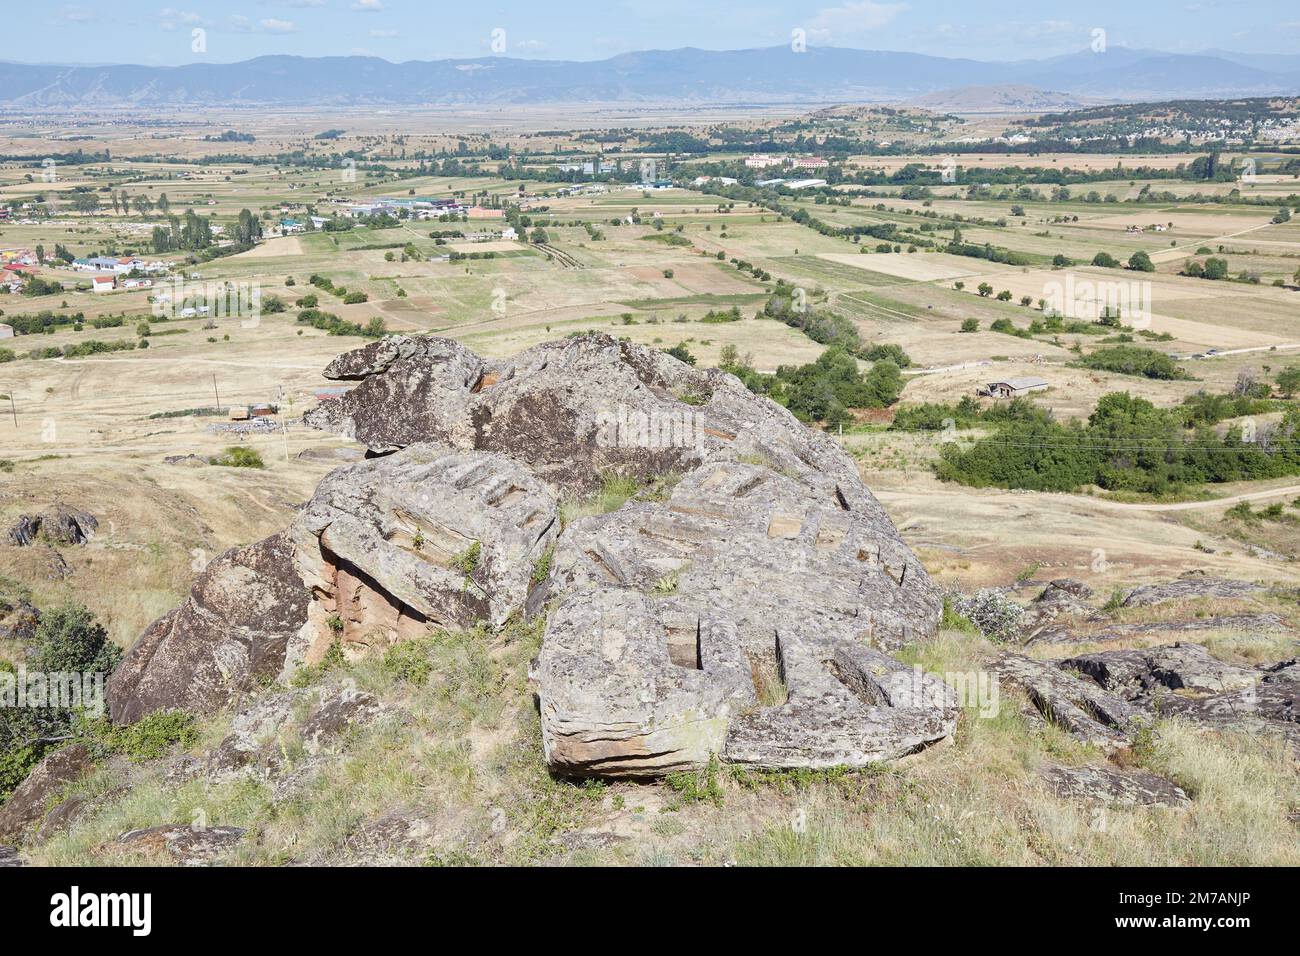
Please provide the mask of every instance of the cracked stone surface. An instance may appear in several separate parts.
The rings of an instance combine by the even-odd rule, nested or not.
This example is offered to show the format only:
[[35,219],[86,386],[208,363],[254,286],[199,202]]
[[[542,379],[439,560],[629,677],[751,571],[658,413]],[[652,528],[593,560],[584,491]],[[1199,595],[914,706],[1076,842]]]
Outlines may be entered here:
[[1093,766],[1047,766],[1040,771],[1040,775],[1050,791],[1058,797],[1115,806],[1150,806],[1157,805],[1181,808],[1189,806],[1191,802],[1185,792],[1173,782],[1150,771]]
[[[393,336],[336,358],[326,375],[357,386],[305,416],[311,424],[353,436],[375,456],[332,471],[284,534],[225,556],[201,576],[189,601],[151,627],[132,650],[109,692],[113,718],[126,721],[163,706],[215,710],[268,672],[287,678],[337,645],[350,655],[423,633],[429,626],[499,625],[513,614],[548,613],[541,652],[532,669],[549,766],[561,774],[646,776],[699,766],[715,758],[769,767],[857,766],[914,753],[952,734],[957,708],[945,684],[900,665],[887,653],[934,632],[943,607],[940,595],[838,443],[720,370],[697,370],[659,351],[596,333],[546,343],[507,360],[484,360],[449,339]],[[600,488],[610,474],[672,488],[666,497],[642,494],[611,514],[579,519],[561,533],[558,501]],[[224,773],[263,759],[251,731],[223,743],[208,772]],[[255,607],[236,604],[230,596],[242,588]]]

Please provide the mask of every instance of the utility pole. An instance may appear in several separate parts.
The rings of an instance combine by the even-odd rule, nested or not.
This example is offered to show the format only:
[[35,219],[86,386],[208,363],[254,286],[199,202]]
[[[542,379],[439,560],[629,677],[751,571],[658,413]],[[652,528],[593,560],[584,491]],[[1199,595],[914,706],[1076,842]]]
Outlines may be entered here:
[[213,373],[212,378],[214,391],[214,395],[216,402],[216,408],[219,412],[221,408],[215,373]]

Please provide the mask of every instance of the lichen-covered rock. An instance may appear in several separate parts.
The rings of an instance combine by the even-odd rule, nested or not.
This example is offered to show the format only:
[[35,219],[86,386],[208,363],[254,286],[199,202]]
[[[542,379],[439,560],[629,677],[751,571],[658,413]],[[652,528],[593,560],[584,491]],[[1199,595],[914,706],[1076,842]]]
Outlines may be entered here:
[[[339,644],[350,655],[440,626],[458,628],[551,609],[534,671],[548,764],[562,774],[646,776],[699,766],[715,758],[768,767],[858,766],[911,753],[952,734],[957,714],[952,694],[941,682],[904,667],[884,653],[934,633],[942,598],[838,443],[721,371],[696,370],[655,349],[592,334],[544,344],[505,361],[486,361],[447,339],[391,337],[338,357],[326,374],[358,386],[307,415],[309,423],[356,437],[375,457],[333,471],[275,546],[293,595],[293,611],[275,631],[282,679]],[[216,681],[209,663],[242,611],[203,600],[228,574],[223,570],[142,638],[110,690],[134,702],[115,704],[114,718],[127,719],[160,705],[207,708],[224,702],[254,668],[239,668],[235,680]],[[558,499],[598,489],[612,474],[673,489],[667,497],[642,494],[614,513],[577,520],[560,535]],[[209,760],[210,775],[264,766],[267,744],[233,734]],[[304,727],[309,744],[376,713],[363,701],[321,710],[319,732]],[[176,652],[155,665],[155,654],[171,638]]]
[[20,547],[30,546],[38,540],[45,539],[54,544],[71,545],[85,545],[93,536],[98,526],[98,520],[90,513],[59,503],[39,514],[21,516],[9,532],[10,543]]
[[1047,766],[1039,772],[1049,790],[1058,797],[1115,806],[1149,806],[1158,805],[1179,808],[1189,807],[1191,801],[1183,790],[1171,781],[1152,772],[1138,769],[1123,769],[1093,766]]
[[313,593],[306,626],[294,637],[287,655],[286,671],[320,659],[335,640],[349,651],[423,634],[429,625],[464,628],[482,619],[498,626],[525,602],[535,563],[548,551],[558,531],[558,504],[546,485],[524,468],[501,455],[455,452],[435,445],[417,444],[391,455],[339,468],[326,477],[290,529],[297,567]]
[[41,825],[52,802],[56,800],[68,786],[81,778],[93,768],[94,762],[90,752],[81,744],[73,744],[48,755],[34,768],[0,808],[0,840],[21,842]]
[[[881,528],[873,511],[856,511],[824,475],[796,480],[756,464],[722,461],[703,466],[683,478],[666,502],[632,504],[610,514],[577,520],[560,536],[546,593],[564,598],[550,619],[534,674],[541,704],[543,735],[549,764],[562,773],[645,776],[704,764],[712,756],[763,767],[860,765],[913,752],[952,733],[956,707],[940,681],[921,677],[874,648],[893,648],[934,631],[942,603],[928,576],[891,528]],[[766,672],[788,699],[764,702],[757,683]]]
[[121,835],[116,842],[121,846],[134,850],[154,854],[166,853],[177,864],[183,866],[209,866],[242,839],[246,831],[242,828],[227,826],[202,826],[182,824],[172,824],[130,831]]
[[327,378],[361,383],[344,395],[321,404],[303,417],[306,425],[354,438],[374,452],[387,453],[421,441],[461,446],[469,423],[468,412],[473,390],[482,387],[486,369],[484,361],[461,344],[445,338],[391,336],[339,356],[330,363],[324,373]]
[[40,618],[40,612],[31,602],[21,597],[7,598],[0,595],[0,640],[12,640],[26,644],[34,639]]
[[1059,666],[1079,671],[1091,678],[1104,689],[1130,700],[1153,695],[1160,691],[1185,690],[1206,693],[1216,693],[1252,686],[1259,680],[1259,673],[1252,668],[1239,667],[1217,660],[1202,645],[1183,643],[1144,649],[1116,650],[1076,656],[1062,661]]
[[1137,728],[1152,719],[1147,712],[1123,698],[1105,691],[1089,678],[1074,675],[1049,662],[1043,662],[1012,654],[1006,654],[995,663],[994,668],[999,677],[1022,688],[1043,715],[1084,742],[1109,750],[1126,747]]
[[1189,575],[1173,581],[1141,586],[1130,592],[1123,601],[1124,607],[1146,607],[1173,601],[1181,601],[1208,597],[1225,599],[1248,597],[1264,589],[1260,585],[1240,580],[1209,578],[1201,575]]
[[109,679],[106,690],[112,720],[127,724],[154,710],[178,708],[199,712],[212,712],[253,688],[260,679],[274,676],[282,670],[287,643],[306,623],[310,594],[295,566],[290,540],[282,533],[256,544],[232,550],[213,560],[198,578],[186,603],[154,622],[135,643]]

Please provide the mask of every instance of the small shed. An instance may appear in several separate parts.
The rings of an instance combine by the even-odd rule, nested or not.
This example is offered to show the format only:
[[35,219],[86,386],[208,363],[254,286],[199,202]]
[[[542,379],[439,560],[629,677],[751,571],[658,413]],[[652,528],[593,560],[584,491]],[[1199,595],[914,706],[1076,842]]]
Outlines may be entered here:
[[247,421],[250,417],[250,411],[248,405],[232,405],[229,410],[229,420],[234,421]]
[[995,398],[1011,398],[1024,396],[1034,392],[1043,391],[1050,387],[1048,382],[1043,378],[1031,376],[1006,379],[988,383],[986,387],[980,390],[980,394]]

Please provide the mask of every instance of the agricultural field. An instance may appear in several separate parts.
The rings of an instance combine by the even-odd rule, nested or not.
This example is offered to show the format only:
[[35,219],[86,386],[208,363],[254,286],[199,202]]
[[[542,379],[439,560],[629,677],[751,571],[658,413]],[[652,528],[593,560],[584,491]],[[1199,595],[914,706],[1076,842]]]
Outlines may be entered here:
[[[0,585],[21,587],[39,607],[83,603],[123,649],[187,596],[215,557],[286,529],[326,475],[367,455],[362,442],[303,422],[354,384],[324,377],[337,356],[390,335],[449,338],[492,360],[593,331],[669,353],[699,369],[723,368],[838,442],[949,603],[986,587],[1027,601],[1054,579],[1081,581],[1098,599],[1188,575],[1260,583],[1284,632],[1255,633],[1230,622],[1260,609],[1232,599],[1195,605],[1196,615],[1230,621],[1197,638],[1253,666],[1293,651],[1300,555],[1300,185],[1291,153],[1258,150],[1250,179],[1193,174],[1209,150],[1095,153],[942,153],[940,146],[991,121],[868,112],[848,122],[902,136],[912,153],[839,155],[821,183],[760,186],[741,149],[682,154],[646,145],[664,134],[844,135],[835,112],[673,109],[633,118],[592,109],[505,116],[485,109],[329,115],[303,111],[212,119],[16,120],[0,125],[0,251],[10,268],[0,307],[0,531],[58,502],[92,513],[98,529],[85,545],[0,546]],[[1238,803],[1284,800],[1289,772],[1279,749],[1245,736],[1202,746],[1177,727],[1151,765],[1211,793],[1189,822],[1128,823],[1134,845],[1096,838],[1079,807],[1006,789],[1004,769],[1018,782],[1047,757],[1083,764],[1093,751],[1009,708],[1002,723],[965,727],[959,748],[868,778],[815,777],[803,796],[823,823],[811,844],[784,839],[793,790],[768,808],[746,775],[727,779],[738,820],[725,820],[710,780],[575,788],[543,774],[535,715],[521,703],[540,633],[516,634],[514,619],[490,644],[438,645],[436,665],[458,675],[450,697],[400,682],[375,658],[348,674],[420,713],[419,770],[407,774],[407,750],[365,745],[358,771],[368,811],[394,796],[437,802],[457,849],[433,862],[1134,863],[1143,854],[1170,864],[1296,861],[1278,814],[1241,818]],[[259,821],[266,840],[239,849],[236,863],[335,862],[348,807],[274,814],[264,794],[221,807]],[[124,861],[105,841],[171,799],[161,770],[90,828],[45,843],[36,862]],[[901,794],[907,780],[968,816],[991,804],[1006,813],[975,818],[995,851],[969,851],[916,822],[931,811],[907,797],[881,802],[866,843],[849,786]],[[941,635],[906,662],[958,669],[987,661],[993,645],[946,604]],[[1133,635],[1107,648],[1164,645],[1179,635],[1165,611],[1119,611]],[[481,812],[500,803],[525,818],[517,843],[493,845]],[[618,839],[579,840],[600,816]],[[204,746],[223,739],[225,717],[201,727]],[[571,514],[602,514],[599,498],[565,505]],[[1062,187],[1041,171],[1067,169],[1085,178]],[[1018,820],[1029,814],[1043,831],[1031,846]]]

